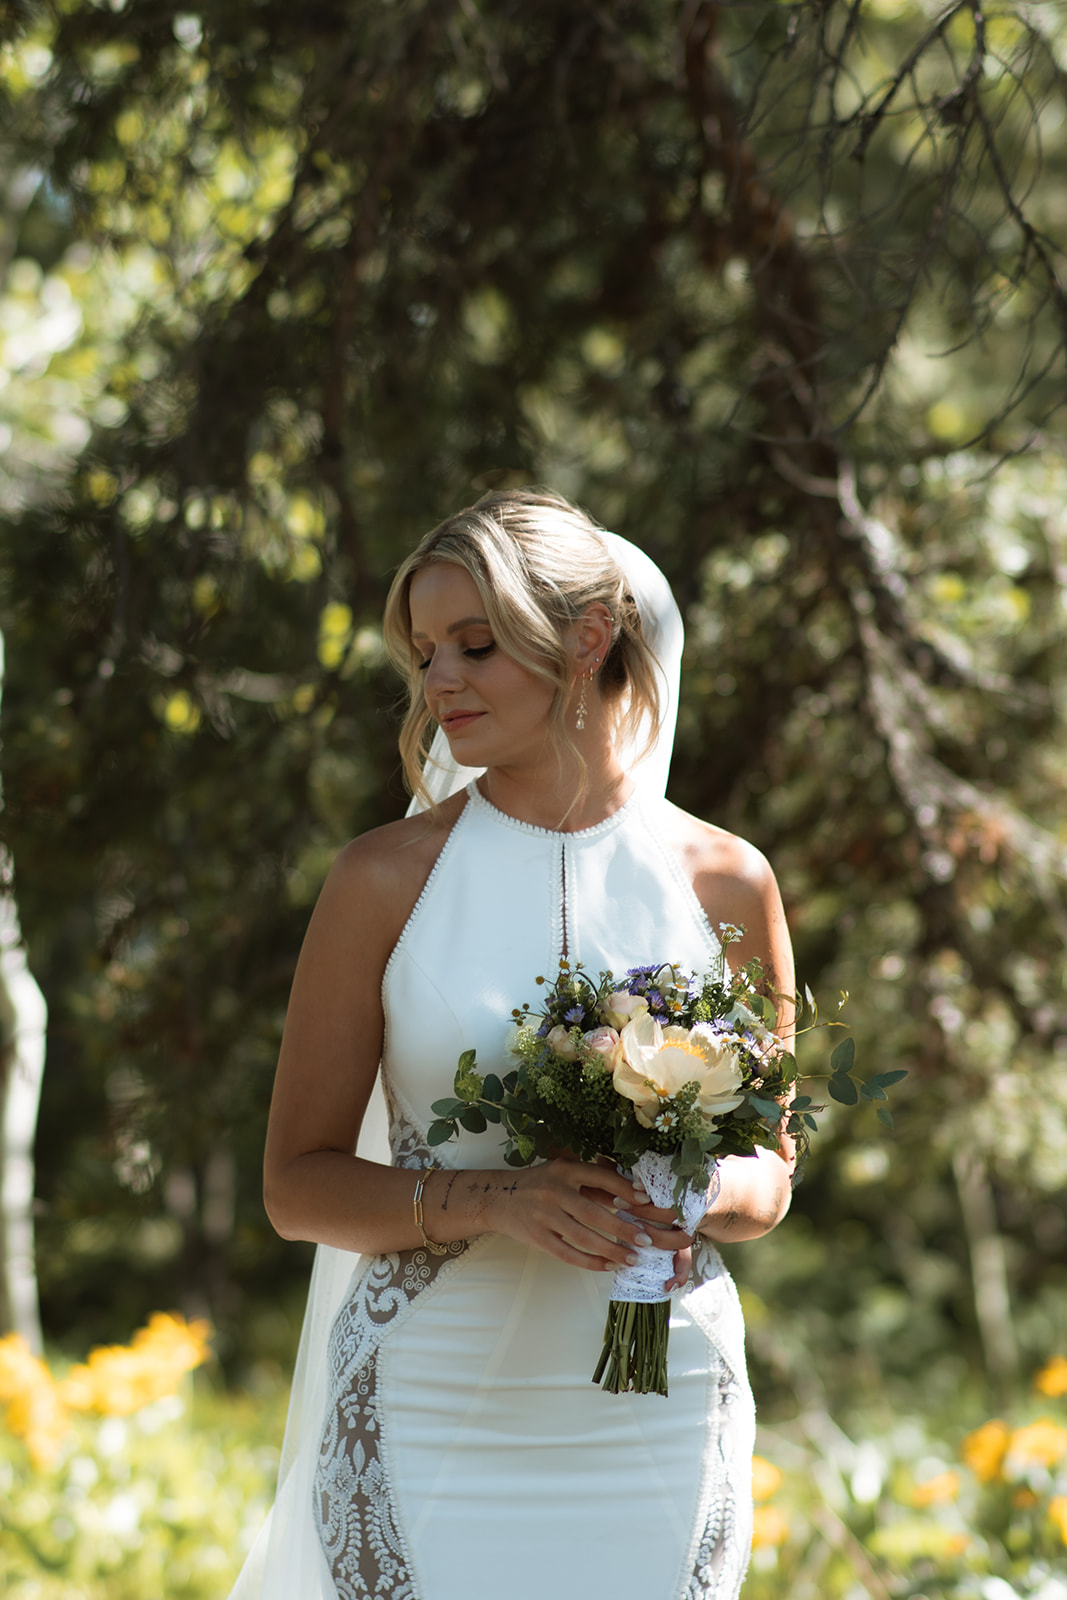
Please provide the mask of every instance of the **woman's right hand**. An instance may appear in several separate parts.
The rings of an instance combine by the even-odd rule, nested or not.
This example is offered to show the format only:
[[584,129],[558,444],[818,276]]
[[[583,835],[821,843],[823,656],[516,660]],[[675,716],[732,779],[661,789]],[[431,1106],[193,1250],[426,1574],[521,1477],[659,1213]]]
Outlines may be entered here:
[[[634,1248],[652,1244],[669,1251],[683,1250],[691,1243],[691,1236],[676,1228],[656,1228],[654,1241],[641,1222],[620,1215],[615,1202],[625,1207],[648,1205],[648,1195],[608,1165],[584,1163],[568,1158],[557,1158],[534,1167],[500,1173],[487,1209],[486,1222],[491,1230],[534,1246],[569,1264],[591,1271],[614,1271],[635,1261]],[[471,1178],[485,1179],[488,1175],[471,1173]]]

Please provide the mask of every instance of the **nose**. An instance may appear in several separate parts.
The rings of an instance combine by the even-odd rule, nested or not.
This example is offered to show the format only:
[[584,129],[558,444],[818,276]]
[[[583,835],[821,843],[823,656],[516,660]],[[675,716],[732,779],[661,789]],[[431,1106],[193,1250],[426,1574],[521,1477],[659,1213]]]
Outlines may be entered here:
[[456,653],[443,646],[439,646],[434,651],[424,676],[424,693],[427,701],[432,702],[435,697],[452,692],[462,687],[462,680],[459,673]]

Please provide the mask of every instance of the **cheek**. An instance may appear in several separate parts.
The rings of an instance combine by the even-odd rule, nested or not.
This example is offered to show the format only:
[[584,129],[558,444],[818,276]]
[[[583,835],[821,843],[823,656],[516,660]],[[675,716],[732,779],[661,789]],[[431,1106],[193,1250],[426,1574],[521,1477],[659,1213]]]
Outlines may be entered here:
[[541,680],[513,665],[508,673],[506,682],[501,685],[502,695],[516,712],[534,719],[548,718],[554,698],[552,689]]

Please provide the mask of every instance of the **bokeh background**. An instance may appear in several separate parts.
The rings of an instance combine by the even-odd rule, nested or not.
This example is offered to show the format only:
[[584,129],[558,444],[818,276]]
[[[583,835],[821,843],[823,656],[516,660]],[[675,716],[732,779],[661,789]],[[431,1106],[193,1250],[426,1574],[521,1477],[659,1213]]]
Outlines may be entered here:
[[[1067,1600],[1067,1131],[1065,624],[1067,620],[1067,21],[1062,4],[916,0],[538,0],[213,0],[192,11],[158,0],[63,0],[0,5],[0,550],[4,1174],[0,1372],[0,1575],[22,1600],[222,1596],[269,1498],[310,1254],[273,1236],[260,1204],[260,1152],[288,986],[311,903],[339,844],[402,811],[393,679],[384,664],[378,618],[391,571],[425,529],[489,488],[547,482],[647,549],[669,574],[688,626],[672,799],[759,844],[779,873],[803,978],[828,1010],[845,989],[861,1074],[904,1066],[893,1130],[830,1109],[788,1222],[764,1242],[728,1252],[744,1296],[762,1428],[752,1600],[913,1597]],[[25,963],[48,1004],[38,1110],[39,1018]]]

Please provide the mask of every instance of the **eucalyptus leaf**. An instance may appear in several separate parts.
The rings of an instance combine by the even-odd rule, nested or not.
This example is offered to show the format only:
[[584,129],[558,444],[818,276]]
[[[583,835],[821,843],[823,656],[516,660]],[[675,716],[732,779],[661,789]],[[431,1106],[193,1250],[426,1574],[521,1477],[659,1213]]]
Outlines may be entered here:
[[841,1041],[832,1052],[830,1060],[831,1068],[834,1074],[844,1074],[851,1071],[855,1060],[855,1040],[850,1036]]
[[439,1120],[431,1123],[427,1131],[427,1143],[431,1148],[444,1143],[456,1136],[458,1130],[454,1122]]
[[909,1075],[907,1069],[897,1069],[892,1071],[876,1074],[869,1080],[870,1084],[885,1090]]
[[891,1112],[887,1108],[879,1106],[877,1110],[877,1115],[880,1121],[889,1129],[893,1129],[895,1125]]
[[854,1105],[858,1103],[859,1095],[855,1081],[844,1074],[838,1073],[831,1077],[828,1085],[830,1096],[836,1101],[844,1105]]
[[703,1153],[700,1142],[695,1138],[690,1137],[684,1140],[678,1153],[678,1160],[688,1171],[695,1171],[703,1165]]
[[436,1101],[431,1104],[431,1109],[437,1116],[451,1119],[457,1117],[468,1102],[450,1097]]
[[469,1132],[476,1134],[484,1132],[487,1127],[487,1119],[479,1107],[472,1105],[467,1107],[459,1117],[460,1124]]
[[485,1100],[498,1103],[503,1100],[505,1091],[501,1080],[496,1074],[490,1073],[485,1076],[483,1087],[483,1096]]

